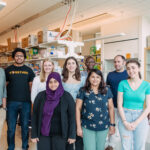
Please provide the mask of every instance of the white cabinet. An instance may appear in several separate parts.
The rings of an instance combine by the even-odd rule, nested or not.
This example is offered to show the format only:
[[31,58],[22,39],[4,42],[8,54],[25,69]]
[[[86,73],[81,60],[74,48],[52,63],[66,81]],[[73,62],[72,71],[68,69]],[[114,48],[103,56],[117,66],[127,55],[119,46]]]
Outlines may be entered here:
[[145,80],[146,80],[150,82],[150,48],[146,48],[145,51],[145,64],[144,62],[145,70],[144,72],[145,76]]
[[106,80],[108,73],[111,72],[115,70],[114,65],[114,60],[112,59],[108,59],[110,60],[104,60],[104,63],[103,72],[105,80]]
[[137,39],[133,39],[135,40],[127,40],[112,42],[108,42],[104,43],[104,59],[115,59],[113,58],[117,55],[122,55],[126,56],[127,53],[130,53],[131,54],[131,58],[138,58],[138,53],[139,47],[138,49],[139,42],[138,44],[139,40]]

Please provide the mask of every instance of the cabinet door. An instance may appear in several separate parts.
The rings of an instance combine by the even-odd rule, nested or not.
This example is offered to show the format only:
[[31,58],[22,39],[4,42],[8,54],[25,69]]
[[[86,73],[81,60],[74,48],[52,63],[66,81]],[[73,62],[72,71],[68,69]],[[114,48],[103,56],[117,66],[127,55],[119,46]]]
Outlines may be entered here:
[[145,51],[145,80],[149,81],[150,83],[150,48],[146,48]]

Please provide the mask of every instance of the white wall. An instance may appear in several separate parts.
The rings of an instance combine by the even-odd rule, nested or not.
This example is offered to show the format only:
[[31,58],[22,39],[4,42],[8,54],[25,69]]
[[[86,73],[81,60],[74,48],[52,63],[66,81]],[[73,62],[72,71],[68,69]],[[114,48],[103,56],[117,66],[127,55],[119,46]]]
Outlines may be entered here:
[[[138,41],[139,35],[139,17],[133,17],[135,18],[131,18],[114,22],[106,25],[106,24],[101,26],[101,30],[102,36],[106,35],[117,34],[122,32],[126,34],[125,36],[114,38],[108,39],[104,41],[104,43],[117,41],[121,41],[123,42],[117,42],[108,44],[104,44],[104,59],[113,59],[117,54],[121,54],[125,56],[126,56],[126,53],[131,53],[131,57],[136,58],[134,57],[138,57],[139,49],[139,39]],[[129,40],[130,39],[136,39],[134,40]],[[122,41],[123,40],[127,40],[129,41]]]
[[117,21],[107,24],[102,25],[101,28],[101,34],[103,35],[114,34],[122,32],[126,33],[128,35],[137,35],[137,34],[139,31],[139,17],[132,17],[134,18],[130,18]]
[[144,50],[146,47],[146,37],[149,36],[150,36],[150,18],[145,16],[146,17],[140,17],[140,21],[139,22],[140,25],[139,32],[140,33],[139,36],[140,34],[139,39],[141,42],[139,44],[139,50],[140,48],[139,55],[139,59],[141,63],[141,69],[142,77],[144,77]]
[[144,50],[146,47],[146,37],[150,35],[150,18],[145,16],[140,16],[142,17],[136,17],[118,21],[106,25],[106,24],[101,26],[101,31],[102,35],[107,35],[114,34],[122,32],[123,32],[127,35],[121,37],[105,40],[105,42],[104,43],[122,40],[138,38],[136,40],[132,40],[128,41],[114,43],[108,44],[104,44],[104,59],[113,59],[115,55],[120,54],[126,55],[126,53],[131,53],[131,57],[137,57],[139,60],[141,64],[141,69],[142,77],[144,77]]
[[122,54],[120,55],[126,56],[127,53],[130,53],[132,58],[137,58],[138,56],[138,44],[139,40],[132,40],[128,41],[125,41],[113,43],[108,44],[104,44],[104,59],[112,59],[117,55]]

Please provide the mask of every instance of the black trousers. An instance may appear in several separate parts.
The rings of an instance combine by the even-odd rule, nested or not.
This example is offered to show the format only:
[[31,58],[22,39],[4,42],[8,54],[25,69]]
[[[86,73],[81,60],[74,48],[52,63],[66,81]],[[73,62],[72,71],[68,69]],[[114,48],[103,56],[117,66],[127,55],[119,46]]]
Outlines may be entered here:
[[41,135],[39,139],[39,142],[37,144],[37,150],[66,150],[66,148],[67,140],[58,135],[59,136],[52,136],[46,137],[48,136],[43,136]]
[[67,149],[65,150],[83,150],[83,138],[82,138],[78,136],[76,136],[75,149],[74,148],[73,144],[67,144]]

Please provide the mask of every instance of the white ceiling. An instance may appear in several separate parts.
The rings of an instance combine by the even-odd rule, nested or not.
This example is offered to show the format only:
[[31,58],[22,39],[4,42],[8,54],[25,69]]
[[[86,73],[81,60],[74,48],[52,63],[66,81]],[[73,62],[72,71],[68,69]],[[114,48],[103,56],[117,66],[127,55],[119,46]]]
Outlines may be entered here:
[[[100,24],[104,23],[104,22],[112,20],[116,20],[129,17],[137,16],[150,15],[150,0],[79,0],[76,15],[74,22],[76,22],[101,14],[106,13],[110,14],[114,17],[108,20],[100,20],[93,24],[93,29],[98,30]],[[7,6],[2,10],[0,12],[0,33],[9,28],[21,22],[29,17],[34,15],[57,3],[63,1],[61,0],[2,0],[6,2],[7,2]],[[36,30],[37,30],[41,27],[48,25],[52,28],[56,28],[62,26],[62,23],[68,10],[69,6],[62,6],[62,7],[31,22],[23,26],[21,30],[25,29],[27,30],[23,32],[30,32]],[[86,28],[82,26],[76,27],[80,30],[87,31],[89,31],[88,26],[92,27],[89,23]]]

